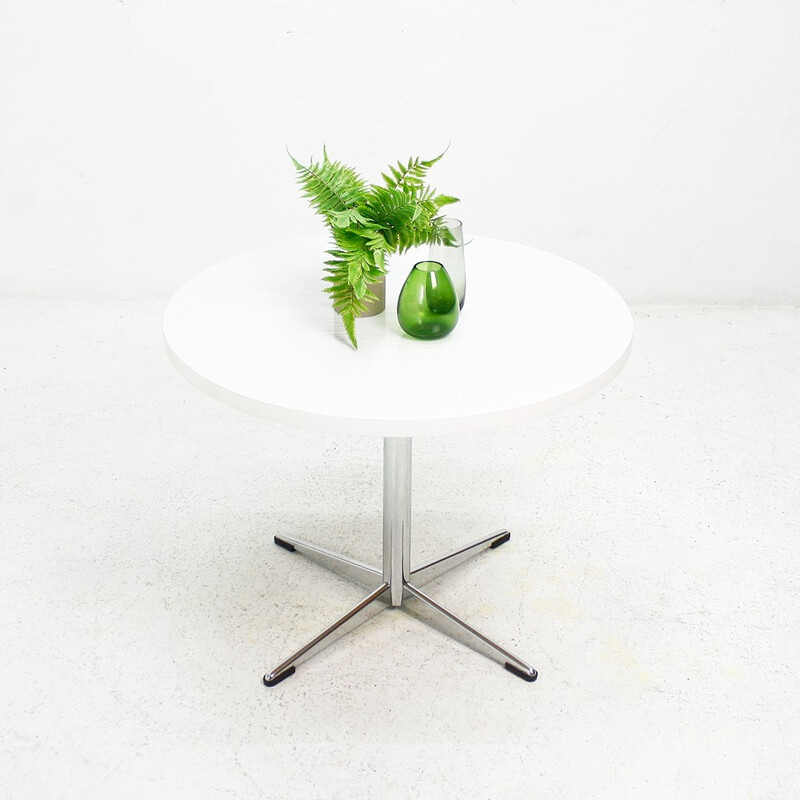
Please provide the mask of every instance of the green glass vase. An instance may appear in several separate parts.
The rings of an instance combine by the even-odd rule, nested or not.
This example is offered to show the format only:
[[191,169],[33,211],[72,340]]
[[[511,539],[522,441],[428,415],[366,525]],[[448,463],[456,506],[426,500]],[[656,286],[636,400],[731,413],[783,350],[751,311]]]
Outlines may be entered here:
[[459,313],[459,303],[457,294],[449,275],[441,263],[434,261],[423,261],[416,264],[405,281],[399,296],[397,310],[399,324],[406,333],[414,338],[430,340],[444,337],[454,329],[458,321]]

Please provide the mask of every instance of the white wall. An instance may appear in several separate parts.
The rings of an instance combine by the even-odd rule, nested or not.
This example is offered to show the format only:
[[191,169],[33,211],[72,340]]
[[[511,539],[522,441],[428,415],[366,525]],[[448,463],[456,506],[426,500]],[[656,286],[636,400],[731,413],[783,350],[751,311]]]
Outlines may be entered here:
[[795,0],[628,0],[541,0],[358,2],[238,0],[2,0],[0,15],[0,297],[91,298],[166,297],[191,274],[223,256],[279,237],[319,232],[318,223],[298,196],[285,144],[303,159],[327,144],[330,152],[375,176],[386,161],[414,154],[431,156],[451,142],[450,151],[431,175],[438,188],[464,198],[457,212],[468,230],[525,242],[567,256],[604,275],[631,301],[685,300],[799,303],[800,287],[800,4]]

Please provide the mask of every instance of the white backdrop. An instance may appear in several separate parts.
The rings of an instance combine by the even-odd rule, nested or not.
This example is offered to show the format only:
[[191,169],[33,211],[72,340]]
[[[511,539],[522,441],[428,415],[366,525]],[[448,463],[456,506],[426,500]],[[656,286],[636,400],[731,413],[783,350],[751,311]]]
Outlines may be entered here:
[[435,186],[464,200],[453,212],[464,220],[466,230],[528,243],[576,260],[610,280],[629,301],[800,303],[800,7],[797,0],[516,1],[290,2],[263,0],[3,0],[0,9],[0,297],[117,299],[168,296],[189,276],[220,257],[284,236],[318,233],[319,224],[298,194],[285,146],[304,159],[322,147],[375,178],[388,160],[451,149],[430,175]]

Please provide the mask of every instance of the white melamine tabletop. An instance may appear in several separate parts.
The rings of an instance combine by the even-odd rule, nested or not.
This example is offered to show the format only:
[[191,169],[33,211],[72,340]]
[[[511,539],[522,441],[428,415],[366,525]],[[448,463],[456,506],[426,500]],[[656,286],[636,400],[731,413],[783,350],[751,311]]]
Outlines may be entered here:
[[342,324],[323,292],[322,267],[329,241],[323,236],[281,242],[224,260],[199,273],[180,288],[164,311],[164,334],[169,355],[177,370],[194,385],[230,406],[275,421],[321,430],[398,437],[477,431],[520,422],[566,407],[600,389],[620,371],[630,351],[633,319],[625,302],[604,280],[570,261],[526,246],[478,236],[466,247],[467,299],[456,328],[446,339],[419,341],[404,335],[396,319],[396,297],[413,264],[426,258],[428,249],[390,258],[385,313],[357,321],[358,351],[348,345]]

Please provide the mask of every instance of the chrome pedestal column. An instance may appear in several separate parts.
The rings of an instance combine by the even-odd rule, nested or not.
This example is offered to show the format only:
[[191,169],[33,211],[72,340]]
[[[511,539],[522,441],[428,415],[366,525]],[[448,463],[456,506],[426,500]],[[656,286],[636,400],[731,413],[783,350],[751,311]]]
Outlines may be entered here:
[[399,607],[499,662],[512,673],[528,681],[536,680],[538,672],[528,664],[455,615],[421,590],[422,586],[483,551],[496,548],[511,539],[507,530],[498,531],[413,569],[410,565],[411,480],[412,444],[411,438],[385,438],[384,443],[383,520],[383,562],[381,570],[304,541],[288,537],[274,537],[275,543],[292,552],[298,552],[370,589],[367,596],[319,634],[264,676],[264,685],[273,686],[292,675],[298,665],[352,629],[389,607]]

